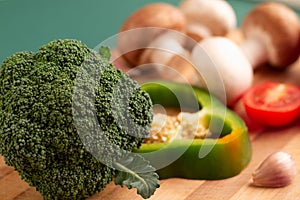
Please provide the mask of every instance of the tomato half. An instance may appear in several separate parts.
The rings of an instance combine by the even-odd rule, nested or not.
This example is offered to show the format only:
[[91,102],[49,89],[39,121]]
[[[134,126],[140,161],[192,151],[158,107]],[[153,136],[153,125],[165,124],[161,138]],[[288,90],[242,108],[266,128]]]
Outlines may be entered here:
[[243,97],[242,101],[245,107],[246,112],[249,117],[254,120],[261,124],[268,126],[281,126],[286,125],[292,122],[298,118],[300,114],[300,87],[290,84],[286,84],[274,82],[265,82],[256,85],[249,89]]

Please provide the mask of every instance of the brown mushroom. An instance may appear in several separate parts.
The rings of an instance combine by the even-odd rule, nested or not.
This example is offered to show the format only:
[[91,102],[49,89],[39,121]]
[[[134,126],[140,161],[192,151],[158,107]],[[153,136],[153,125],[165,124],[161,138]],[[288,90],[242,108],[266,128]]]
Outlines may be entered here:
[[253,8],[244,19],[242,23],[242,30],[245,36],[245,40],[241,45],[241,47],[249,61],[254,68],[267,62],[274,67],[283,68],[295,62],[299,56],[300,48],[300,30],[299,19],[296,13],[290,8],[282,4],[273,2],[269,2],[265,3],[262,3]]
[[128,62],[133,66],[139,65],[140,56],[143,51],[154,38],[159,34],[165,31],[170,29],[182,32],[184,32],[186,25],[186,21],[184,16],[180,10],[174,6],[166,3],[154,3],[145,6],[139,9],[126,19],[120,30],[122,34],[118,39],[118,48]]
[[152,65],[151,69],[156,72],[159,77],[166,80],[170,80],[182,82],[190,82],[196,78],[194,68],[190,60],[190,53],[183,46],[185,42],[189,39],[186,35],[176,31],[168,31],[163,33],[158,36],[152,41],[149,44],[142,54],[139,64],[141,67],[143,64]]
[[227,38],[231,40],[237,44],[239,45],[245,40],[244,35],[240,29],[233,29],[229,31],[225,36]]
[[124,72],[126,72],[130,70],[131,68],[127,61],[121,56],[117,49],[112,49],[111,51],[111,55],[110,60],[116,68]]
[[147,47],[141,55],[141,57],[139,61],[139,64],[152,63],[166,64],[176,55],[186,55],[186,51],[183,47],[184,44],[186,40],[186,35],[181,34],[178,32],[169,30],[161,34],[151,41]]

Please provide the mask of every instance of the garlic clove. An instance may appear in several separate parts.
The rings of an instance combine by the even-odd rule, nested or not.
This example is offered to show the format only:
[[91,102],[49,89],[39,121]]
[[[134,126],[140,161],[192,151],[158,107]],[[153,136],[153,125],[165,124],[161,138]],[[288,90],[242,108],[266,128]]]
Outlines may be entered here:
[[289,185],[292,181],[296,174],[296,169],[294,160],[292,159],[290,155],[284,152],[280,151],[272,154],[267,157],[259,166],[254,172],[252,175],[253,182],[251,183],[255,186],[266,187],[283,187]]

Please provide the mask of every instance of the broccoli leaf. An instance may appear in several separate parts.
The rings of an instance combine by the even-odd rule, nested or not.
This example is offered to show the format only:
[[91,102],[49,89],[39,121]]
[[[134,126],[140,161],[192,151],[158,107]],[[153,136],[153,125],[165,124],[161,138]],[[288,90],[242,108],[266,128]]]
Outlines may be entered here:
[[123,188],[124,184],[128,189],[135,188],[137,189],[137,193],[139,194],[145,199],[150,197],[160,185],[159,182],[159,178],[157,174],[156,172],[155,174],[155,168],[151,166],[147,160],[146,160],[141,156],[137,154],[133,154],[135,155],[129,156],[127,157],[118,162],[115,162],[114,165],[119,172],[116,176],[114,181],[116,185],[121,185]]
[[111,55],[109,47],[105,46],[101,46],[99,49],[99,51],[100,55],[107,59],[108,61],[110,59]]

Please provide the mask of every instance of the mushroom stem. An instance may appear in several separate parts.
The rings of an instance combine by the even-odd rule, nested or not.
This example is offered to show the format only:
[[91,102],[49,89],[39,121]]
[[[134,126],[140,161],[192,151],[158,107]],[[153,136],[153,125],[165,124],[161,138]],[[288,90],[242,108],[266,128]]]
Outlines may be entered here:
[[170,40],[166,40],[160,41],[160,42],[159,46],[157,46],[151,47],[155,49],[154,50],[150,56],[150,60],[155,63],[165,64],[169,62],[174,56],[175,55],[180,55],[184,53],[184,50],[181,45],[177,41],[173,39],[168,39]]
[[184,35],[179,33],[180,32],[172,31],[167,31],[156,38],[148,45],[145,51],[141,55],[139,64],[144,64],[149,62],[153,63],[166,64],[171,60],[174,55],[180,55],[184,54],[185,50],[183,47],[183,43],[184,43],[186,39]]
[[254,69],[268,61],[268,52],[266,46],[261,42],[260,41],[253,38],[252,39],[248,39],[244,41],[240,44],[240,47],[250,63],[253,69]]
[[187,49],[191,51],[196,43],[200,42],[201,40],[205,38],[213,35],[210,29],[206,26],[199,24],[193,23],[191,23],[187,25],[187,35],[192,39],[188,39],[186,46]]

